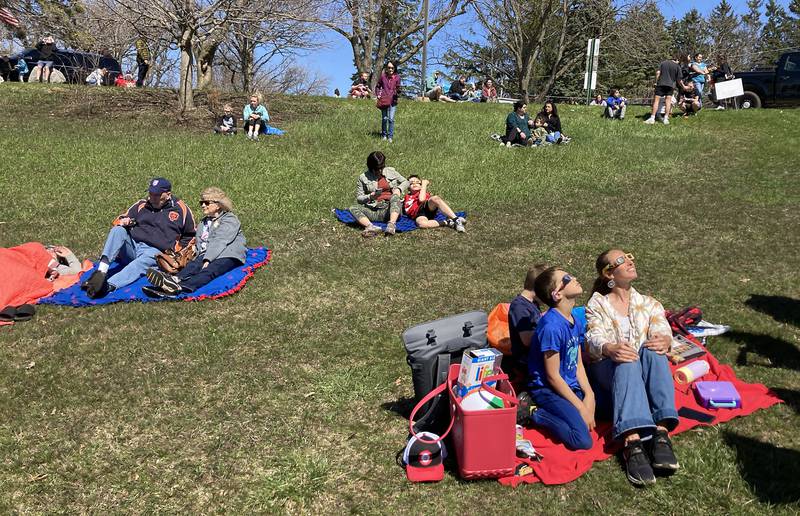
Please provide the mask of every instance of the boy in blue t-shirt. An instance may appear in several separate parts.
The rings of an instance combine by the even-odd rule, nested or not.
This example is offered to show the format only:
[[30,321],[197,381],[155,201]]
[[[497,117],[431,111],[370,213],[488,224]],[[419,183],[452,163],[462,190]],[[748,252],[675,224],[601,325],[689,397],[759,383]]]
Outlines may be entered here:
[[529,382],[528,387],[531,398],[536,407],[530,418],[536,425],[547,429],[570,450],[589,449],[594,444],[589,431],[594,428],[595,397],[588,380],[581,358],[581,347],[584,341],[585,325],[580,319],[573,317],[572,311],[578,298],[584,291],[576,279],[559,268],[552,267],[542,272],[535,281],[534,290],[538,299],[546,303],[550,308],[539,321],[532,339],[528,361]]

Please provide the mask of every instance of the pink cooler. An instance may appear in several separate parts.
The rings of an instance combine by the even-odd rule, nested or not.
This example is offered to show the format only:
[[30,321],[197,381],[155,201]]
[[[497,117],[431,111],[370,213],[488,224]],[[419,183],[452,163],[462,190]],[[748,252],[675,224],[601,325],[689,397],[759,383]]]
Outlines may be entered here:
[[[457,384],[460,366],[455,364],[450,366],[447,385],[450,398],[451,415],[454,421],[452,428],[452,446],[455,450],[460,476],[465,479],[480,479],[497,478],[512,475],[514,471],[516,452],[516,435],[515,431],[517,399],[514,390],[504,373],[485,378],[480,388],[503,400],[504,408],[477,410],[464,410],[459,402],[463,399],[455,394],[453,387]],[[487,382],[498,381],[495,387],[488,387]]]

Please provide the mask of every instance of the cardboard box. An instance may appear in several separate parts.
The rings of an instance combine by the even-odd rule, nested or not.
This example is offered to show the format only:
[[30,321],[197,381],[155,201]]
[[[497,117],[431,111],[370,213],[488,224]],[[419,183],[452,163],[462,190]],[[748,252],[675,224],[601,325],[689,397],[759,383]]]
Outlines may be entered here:
[[[502,353],[494,348],[480,349],[468,350],[464,352],[459,373],[458,384],[456,387],[456,393],[460,398],[480,386],[483,379],[499,372],[502,358]],[[495,382],[490,382],[489,385],[494,386]]]

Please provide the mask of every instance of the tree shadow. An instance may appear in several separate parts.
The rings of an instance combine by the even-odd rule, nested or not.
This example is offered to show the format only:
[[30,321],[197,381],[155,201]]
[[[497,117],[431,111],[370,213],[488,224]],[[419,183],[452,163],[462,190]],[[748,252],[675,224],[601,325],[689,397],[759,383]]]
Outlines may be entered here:
[[415,405],[415,398],[401,398],[395,401],[383,402],[380,407],[387,411],[392,412],[400,416],[404,419],[408,420]]
[[723,431],[723,437],[727,445],[737,453],[737,463],[743,479],[748,483],[754,493],[762,503],[781,504],[788,504],[800,501],[800,483],[796,481],[800,473],[800,451],[783,448],[779,448],[773,445],[727,431]]
[[779,388],[770,388],[784,403],[795,411],[795,412],[800,414],[800,392],[794,390]]
[[746,306],[770,316],[774,319],[779,322],[800,326],[800,300],[782,296],[768,296],[756,294],[752,294],[745,302]]
[[735,331],[731,331],[724,334],[722,337],[744,345],[740,349],[736,362],[739,365],[748,365],[747,353],[752,352],[768,359],[772,367],[788,369],[800,370],[800,350],[793,344],[787,341],[767,335]]

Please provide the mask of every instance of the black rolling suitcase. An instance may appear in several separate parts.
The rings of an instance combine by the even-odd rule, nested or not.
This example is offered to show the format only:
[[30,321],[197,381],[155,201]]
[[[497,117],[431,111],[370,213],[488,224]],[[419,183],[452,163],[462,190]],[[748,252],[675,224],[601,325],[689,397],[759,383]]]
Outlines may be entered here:
[[[488,317],[484,311],[472,311],[416,325],[404,331],[402,335],[403,343],[407,352],[407,361],[411,369],[416,403],[437,386],[447,381],[448,369],[451,363],[460,363],[464,351],[470,349],[479,349],[488,347],[487,335]],[[448,401],[449,395],[445,392],[433,398],[418,412],[423,415],[419,417],[414,427],[415,431],[430,431],[440,435],[450,420]]]

